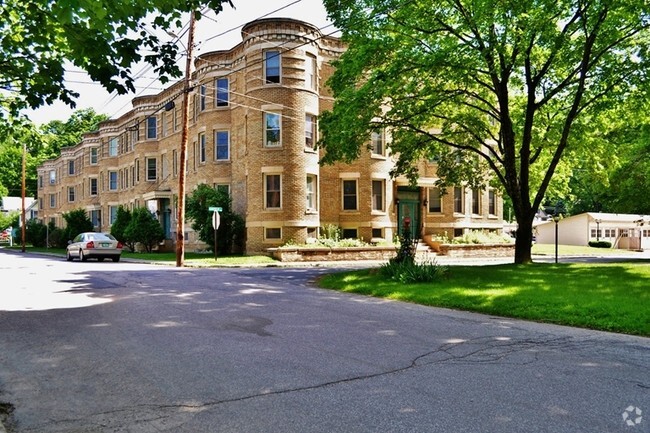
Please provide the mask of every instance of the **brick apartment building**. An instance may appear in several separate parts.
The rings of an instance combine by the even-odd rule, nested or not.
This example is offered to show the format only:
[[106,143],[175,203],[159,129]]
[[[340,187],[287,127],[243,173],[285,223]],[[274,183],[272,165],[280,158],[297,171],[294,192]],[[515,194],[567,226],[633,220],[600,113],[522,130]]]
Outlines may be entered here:
[[[186,193],[190,195],[195,185],[206,184],[229,191],[234,210],[246,220],[246,253],[257,253],[288,242],[303,243],[319,235],[319,228],[330,224],[340,227],[345,237],[357,237],[369,241],[391,240],[402,229],[404,217],[411,218],[414,235],[447,233],[450,237],[471,230],[481,229],[502,232],[502,198],[492,190],[474,190],[458,187],[441,196],[436,185],[436,165],[421,160],[418,187],[410,188],[407,179],[392,179],[388,174],[394,163],[388,153],[385,133],[376,133],[369,137],[370,150],[353,164],[319,166],[319,150],[314,146],[318,138],[318,115],[332,107],[333,98],[325,83],[334,70],[331,64],[346,48],[339,39],[323,35],[314,25],[291,19],[269,18],[253,21],[242,28],[242,42],[230,50],[207,53],[197,59],[193,76],[194,89],[190,94],[190,117],[186,180]],[[62,149],[60,157],[45,162],[38,169],[38,195],[40,216],[62,228],[64,212],[84,208],[98,231],[109,231],[120,205],[130,208],[145,206],[158,218],[166,233],[171,248],[175,239],[182,118],[181,108],[183,85],[182,81],[155,95],[134,98],[132,110],[120,117],[102,122],[97,131],[85,135],[77,146]],[[190,250],[204,247],[186,223],[186,248]]]

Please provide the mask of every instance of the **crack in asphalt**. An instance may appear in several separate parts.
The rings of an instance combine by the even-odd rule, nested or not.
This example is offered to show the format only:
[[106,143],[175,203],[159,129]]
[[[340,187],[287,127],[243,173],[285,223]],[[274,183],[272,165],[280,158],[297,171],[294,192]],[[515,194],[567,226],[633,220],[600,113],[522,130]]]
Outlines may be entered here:
[[[89,419],[136,412],[137,416],[129,422],[134,424],[149,423],[172,418],[177,414],[161,414],[157,411],[176,410],[184,412],[188,415],[207,410],[226,404],[242,402],[260,398],[311,391],[344,384],[402,373],[413,369],[436,365],[459,362],[483,364],[501,362],[508,357],[519,352],[526,351],[532,353],[531,358],[518,361],[512,364],[525,365],[536,362],[539,351],[534,351],[536,347],[552,348],[556,349],[576,345],[570,338],[565,337],[559,338],[521,339],[499,340],[503,337],[491,336],[493,337],[482,337],[456,342],[447,342],[435,349],[417,356],[407,365],[400,367],[373,373],[329,381],[311,385],[256,393],[237,397],[209,401],[193,404],[184,403],[168,404],[142,404],[95,413],[83,418],[87,423]],[[54,422],[60,426],[64,424],[77,423],[82,420],[67,419]],[[107,420],[103,419],[98,427],[109,428]],[[177,427],[186,422],[180,420],[172,423]],[[162,430],[155,431],[164,431],[173,426],[167,426]],[[440,354],[444,355],[440,358],[435,357]],[[123,415],[119,421],[125,421]],[[40,431],[38,427],[32,431]]]

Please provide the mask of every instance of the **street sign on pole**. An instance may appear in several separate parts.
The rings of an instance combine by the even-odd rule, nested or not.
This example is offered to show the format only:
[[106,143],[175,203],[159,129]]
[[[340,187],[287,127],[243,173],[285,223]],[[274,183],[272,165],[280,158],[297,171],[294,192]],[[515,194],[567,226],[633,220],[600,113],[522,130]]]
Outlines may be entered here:
[[220,225],[220,213],[223,209],[220,207],[209,207],[209,211],[213,212],[212,220],[212,224],[214,231],[214,247],[215,261],[217,258],[217,231]]

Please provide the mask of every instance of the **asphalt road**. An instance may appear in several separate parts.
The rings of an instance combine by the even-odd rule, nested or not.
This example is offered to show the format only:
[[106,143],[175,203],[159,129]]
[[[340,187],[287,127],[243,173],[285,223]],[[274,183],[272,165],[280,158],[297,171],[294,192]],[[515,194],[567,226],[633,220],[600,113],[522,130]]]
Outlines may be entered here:
[[0,403],[10,403],[15,409],[7,431],[24,433],[153,432],[195,433],[232,432],[242,433],[461,432],[565,432],[569,433],[650,432],[650,339],[526,322],[362,297],[318,289],[312,283],[322,273],[336,270],[323,268],[193,269],[120,262],[66,262],[60,258],[29,256],[0,250]]

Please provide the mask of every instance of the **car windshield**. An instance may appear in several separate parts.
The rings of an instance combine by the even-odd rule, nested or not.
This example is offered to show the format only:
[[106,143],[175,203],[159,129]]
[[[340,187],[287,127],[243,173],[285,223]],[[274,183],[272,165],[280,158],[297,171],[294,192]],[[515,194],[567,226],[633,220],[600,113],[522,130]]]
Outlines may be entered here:
[[116,239],[111,235],[106,233],[96,233],[91,236],[92,239],[100,241],[104,241],[108,240],[111,241]]

